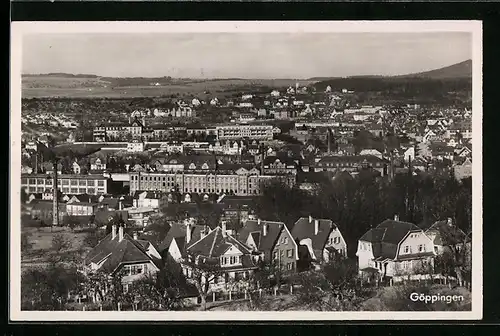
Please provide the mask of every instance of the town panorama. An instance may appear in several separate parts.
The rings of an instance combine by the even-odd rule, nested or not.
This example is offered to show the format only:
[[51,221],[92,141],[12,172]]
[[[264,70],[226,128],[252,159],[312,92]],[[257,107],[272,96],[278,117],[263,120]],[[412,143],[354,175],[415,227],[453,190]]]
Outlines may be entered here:
[[[315,311],[378,311],[471,310],[472,166],[471,60],[427,72],[394,77],[313,78],[306,80],[271,80],[104,77],[61,73],[23,75],[21,208],[22,310],[137,311],[167,310],[252,311],[302,310]],[[423,297],[433,297],[432,305]]]

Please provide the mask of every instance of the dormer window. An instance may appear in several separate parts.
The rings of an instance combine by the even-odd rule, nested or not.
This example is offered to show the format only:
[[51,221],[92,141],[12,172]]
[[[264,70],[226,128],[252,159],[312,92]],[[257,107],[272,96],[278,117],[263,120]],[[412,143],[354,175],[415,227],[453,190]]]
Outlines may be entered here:
[[189,167],[189,169],[196,169],[196,165],[193,163],[191,163]]

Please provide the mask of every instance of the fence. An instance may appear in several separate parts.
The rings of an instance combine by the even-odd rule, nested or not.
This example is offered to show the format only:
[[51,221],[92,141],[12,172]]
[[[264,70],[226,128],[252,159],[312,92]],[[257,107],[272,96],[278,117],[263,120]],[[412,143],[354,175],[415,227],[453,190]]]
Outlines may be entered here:
[[291,285],[282,285],[284,286],[269,288],[264,288],[252,290],[240,291],[230,291],[210,292],[207,296],[206,301],[211,303],[218,302],[223,302],[239,300],[246,300],[250,298],[250,295],[254,296],[257,295],[261,297],[268,296],[277,296],[293,294],[298,290],[301,290],[297,286]]

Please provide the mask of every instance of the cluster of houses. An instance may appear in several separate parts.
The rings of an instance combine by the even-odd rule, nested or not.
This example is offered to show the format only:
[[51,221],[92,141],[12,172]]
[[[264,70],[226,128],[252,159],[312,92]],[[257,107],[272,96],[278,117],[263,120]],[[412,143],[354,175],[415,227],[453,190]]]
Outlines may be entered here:
[[[187,279],[192,279],[203,273],[202,281],[209,282],[209,292],[234,291],[249,289],[251,276],[264,264],[271,265],[283,278],[307,270],[318,270],[326,263],[339,261],[338,257],[346,256],[348,246],[338,226],[329,219],[308,217],[299,218],[292,226],[282,222],[269,221],[250,215],[238,229],[228,227],[227,220],[223,218],[215,227],[199,222],[192,217],[173,222],[166,236],[158,243],[153,243],[147,233],[140,235],[123,233],[124,227],[113,224],[112,230],[86,257],[86,272],[102,271],[112,276],[125,269],[125,275],[122,280],[126,287],[141,275],[157,272],[167,258],[178,263]],[[470,243],[464,233],[453,224],[452,219],[437,222],[427,228],[422,228],[414,224],[402,221],[396,218],[386,220],[360,237],[356,251],[359,275],[368,280],[397,282],[407,279],[419,280],[429,278],[433,271],[435,258],[448,248],[444,235],[451,231],[461,239],[458,244]]]
[[[384,221],[361,236],[357,246],[348,246],[338,226],[328,218],[301,217],[294,223],[273,222],[254,216],[252,201],[262,193],[262,182],[278,179],[291,186],[296,185],[305,190],[314,190],[316,176],[355,178],[367,174],[376,178],[391,177],[399,173],[425,173],[441,167],[452,171],[459,180],[472,175],[472,138],[471,112],[453,109],[424,112],[419,106],[392,107],[372,106],[350,106],[345,97],[351,91],[333,92],[330,87],[318,96],[297,84],[281,92],[277,90],[265,95],[243,94],[240,98],[228,100],[213,98],[207,102],[194,98],[189,102],[179,101],[170,108],[133,112],[127,123],[98,125],[93,128],[94,143],[102,145],[101,151],[89,157],[75,160],[67,167],[57,166],[58,210],[59,223],[103,226],[112,223],[110,232],[86,257],[86,272],[102,271],[109,275],[124,274],[122,280],[126,287],[141,276],[158,272],[169,257],[179,264],[188,279],[203,271],[212,291],[222,291],[237,287],[246,288],[254,272],[265,263],[273,264],[279,272],[288,275],[308,269],[319,269],[322,265],[347,255],[347,249],[356,249],[359,273],[368,279],[399,281],[408,278],[422,279],[428,275],[436,257],[446,250],[444,232],[455,230],[464,242],[468,239],[449,218],[425,228],[393,218]],[[48,223],[53,221],[54,201],[53,165],[38,157],[36,142],[27,141],[22,150],[23,162],[21,186],[27,195],[22,207],[23,217]],[[146,125],[146,117],[193,118],[201,105],[234,107],[233,122],[223,125],[205,125],[201,127]],[[160,241],[153,239],[145,229],[157,216],[162,207],[171,203],[177,203],[183,218],[170,221],[168,230]],[[41,115],[24,115],[23,123],[48,123],[56,127],[74,128],[76,124],[69,118]],[[296,127],[283,130],[273,124],[256,119],[292,119]],[[391,135],[406,139],[390,146],[384,140]],[[198,220],[215,209],[220,219]],[[361,145],[356,141],[361,131],[370,141]],[[117,183],[129,190],[114,193],[113,186]],[[115,164],[125,153],[128,158],[125,165]],[[48,144],[48,136],[41,135],[37,141]],[[146,153],[149,159],[135,159]]]
[[26,114],[21,117],[21,121],[22,125],[30,125],[28,124],[37,125],[46,125],[54,127],[59,127],[67,129],[75,129],[78,127],[79,123],[72,118],[61,114],[46,113],[42,113],[32,114]]

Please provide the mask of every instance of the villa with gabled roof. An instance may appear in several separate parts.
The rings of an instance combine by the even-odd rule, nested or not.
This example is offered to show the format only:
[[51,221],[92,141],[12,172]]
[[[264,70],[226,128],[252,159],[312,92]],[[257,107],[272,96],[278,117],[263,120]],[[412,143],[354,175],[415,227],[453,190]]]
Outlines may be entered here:
[[435,254],[433,240],[420,228],[416,225],[408,222],[400,221],[398,216],[395,216],[394,220],[389,219],[384,221],[376,227],[369,230],[358,240],[358,248],[356,254],[358,258],[358,267],[360,275],[375,274],[380,278],[400,278],[404,276],[427,274],[428,267],[433,267]]

